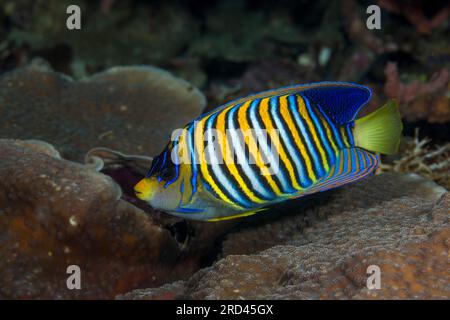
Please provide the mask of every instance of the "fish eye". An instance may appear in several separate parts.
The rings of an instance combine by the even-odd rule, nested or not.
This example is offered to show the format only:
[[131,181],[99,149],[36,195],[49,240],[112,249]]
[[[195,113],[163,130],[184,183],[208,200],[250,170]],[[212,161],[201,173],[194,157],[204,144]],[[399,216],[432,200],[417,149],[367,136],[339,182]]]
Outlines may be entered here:
[[172,179],[174,177],[176,172],[174,167],[166,167],[161,170],[160,175],[161,179],[166,180]]

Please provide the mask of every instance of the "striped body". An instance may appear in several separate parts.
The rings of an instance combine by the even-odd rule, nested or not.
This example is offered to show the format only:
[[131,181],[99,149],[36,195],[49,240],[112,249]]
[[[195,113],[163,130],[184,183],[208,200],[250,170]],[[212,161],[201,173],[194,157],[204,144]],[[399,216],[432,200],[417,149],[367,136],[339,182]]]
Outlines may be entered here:
[[[335,162],[340,149],[352,147],[351,125],[337,127],[309,99],[298,93],[246,101],[218,109],[188,124],[180,138],[173,144],[184,149],[188,155],[191,167],[189,181],[192,193],[196,192],[197,183],[203,183],[213,196],[231,205],[246,209],[257,208],[290,197],[305,193],[329,173]],[[255,135],[248,134],[244,146],[240,144],[239,129],[244,130],[267,130],[267,138],[261,141],[270,144],[265,148],[256,148],[257,142]],[[269,174],[270,166],[278,158],[279,168],[275,174]],[[219,137],[217,146],[221,152],[212,152],[211,143],[214,137]],[[235,158],[230,160],[227,156],[231,154],[234,149]]]
[[363,178],[375,171],[379,162],[378,155],[358,147],[360,135],[355,136],[355,117],[359,110],[372,96],[369,88],[355,84],[330,82],[288,87],[264,92],[230,102],[194,120],[173,136],[171,141],[159,156],[155,157],[147,176],[135,189],[139,198],[146,200],[154,207],[176,215],[199,220],[220,220],[253,214],[274,203],[337,187]]

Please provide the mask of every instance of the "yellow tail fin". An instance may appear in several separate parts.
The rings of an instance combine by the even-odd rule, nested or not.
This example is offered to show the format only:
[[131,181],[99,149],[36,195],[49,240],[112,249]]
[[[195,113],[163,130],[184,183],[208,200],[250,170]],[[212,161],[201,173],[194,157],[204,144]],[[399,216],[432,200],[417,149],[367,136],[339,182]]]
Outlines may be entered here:
[[356,146],[374,152],[378,152],[384,154],[393,154],[397,153],[403,126],[398,106],[396,101],[392,100],[387,103],[387,104],[370,114],[362,118],[355,120],[354,137]]

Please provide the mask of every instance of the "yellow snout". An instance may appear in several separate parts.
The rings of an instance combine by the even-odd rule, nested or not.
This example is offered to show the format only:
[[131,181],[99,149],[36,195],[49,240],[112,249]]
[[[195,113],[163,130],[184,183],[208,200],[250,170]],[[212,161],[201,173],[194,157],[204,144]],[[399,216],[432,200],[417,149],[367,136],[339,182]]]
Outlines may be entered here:
[[151,200],[153,196],[156,189],[156,187],[155,183],[157,183],[155,179],[144,178],[139,182],[135,185],[134,190],[136,194],[137,197],[142,200],[147,201]]

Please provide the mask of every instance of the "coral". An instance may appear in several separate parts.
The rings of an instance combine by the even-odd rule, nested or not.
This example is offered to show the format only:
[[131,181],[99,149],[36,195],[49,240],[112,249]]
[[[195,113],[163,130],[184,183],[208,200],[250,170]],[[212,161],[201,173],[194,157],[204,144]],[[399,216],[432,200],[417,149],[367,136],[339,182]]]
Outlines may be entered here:
[[[228,222],[209,224],[195,222],[189,223],[182,219],[158,212],[145,205],[128,200],[117,183],[106,175],[99,173],[90,166],[84,166],[61,158],[53,146],[40,141],[5,140],[0,139],[0,235],[0,298],[111,298],[136,288],[158,287],[168,282],[185,279],[200,268],[214,249],[215,240],[229,230],[236,222]],[[70,265],[78,265],[82,272],[82,290],[68,290],[65,285],[67,277],[66,268]],[[112,170],[110,162],[105,162],[107,169]],[[96,156],[101,156],[97,149]]]
[[[223,245],[223,257],[212,266],[199,271],[182,284],[178,283],[171,292],[168,286],[163,287],[178,298],[201,299],[332,299],[355,298],[361,299],[418,298],[449,298],[448,277],[448,251],[450,194],[429,180],[413,174],[407,175],[384,173],[341,189],[331,194],[328,200],[315,201],[314,205],[308,209],[301,209],[301,205],[291,206],[275,219],[254,217],[254,221],[228,235]],[[367,268],[372,264],[381,268],[381,290],[370,290],[366,288]],[[145,290],[141,290],[134,298],[146,298]],[[147,292],[151,298],[157,292],[153,289]]]
[[275,59],[267,59],[257,63],[251,63],[241,77],[229,80],[226,84],[222,83],[211,83],[207,92],[208,101],[210,101],[208,108],[210,109],[216,106],[223,104],[236,98],[245,96],[257,92],[294,84],[311,82],[319,80],[318,75],[311,70],[301,66],[287,59],[273,60]]
[[121,300],[172,300],[184,293],[185,285],[184,281],[178,281],[176,282],[164,285],[158,288],[150,289],[138,289],[128,293],[121,295],[117,296],[116,299]]
[[433,180],[449,189],[450,189],[450,143],[439,146],[432,149],[428,145],[431,141],[429,138],[419,139],[419,131],[417,127],[415,131],[415,137],[406,143],[403,151],[402,151],[400,159],[394,160],[393,164],[381,164],[381,170],[386,171],[391,171],[405,173],[416,173]]
[[[78,1],[82,11],[82,30],[64,29],[69,0],[49,1],[7,0],[0,3],[0,90],[0,138],[33,140],[0,140],[0,298],[218,299],[344,298],[365,299],[407,298],[450,298],[448,268],[450,195],[444,188],[450,188],[450,151],[444,126],[450,122],[449,89],[448,2],[378,0],[383,10],[382,30],[368,30],[365,25],[365,2],[355,0],[279,2],[263,1],[131,1]],[[442,145],[429,146],[429,139],[406,139],[400,157],[385,157],[378,174],[359,183],[277,205],[258,215],[213,224],[186,220],[155,210],[136,198],[132,187],[147,172],[152,156],[160,152],[174,130],[202,113],[235,98],[279,86],[325,80],[353,81],[371,86],[374,94],[370,104],[361,111],[360,117],[385,103],[386,96],[399,100],[407,133],[413,120],[442,138]],[[66,267],[74,263],[82,268],[82,291],[66,289]],[[381,290],[366,289],[367,266],[378,265],[381,269]],[[187,82],[148,64],[164,67],[191,81]],[[206,89],[210,105],[206,108],[205,97],[191,83]],[[126,63],[140,66],[112,67]]]
[[407,84],[401,82],[396,63],[388,63],[385,70],[386,80],[384,91],[387,96],[398,100],[402,115],[409,121],[422,120],[426,120],[432,123],[434,122],[441,123],[450,121],[450,109],[448,93],[450,89],[449,76],[449,71],[445,68],[430,78],[427,83],[421,83],[417,80]]
[[[110,298],[118,294],[143,285],[149,286],[161,284],[178,273],[167,269],[173,265],[181,253],[178,244],[168,231],[155,224],[148,214],[120,199],[121,189],[108,177],[78,164],[55,157],[53,148],[43,148],[42,144],[0,139],[0,232],[2,236],[0,240],[0,297],[8,298]],[[66,267],[74,264],[81,267],[83,290],[68,290],[66,286]]]
[[22,68],[3,75],[0,79],[0,136],[25,139],[40,139],[54,144],[64,157],[73,160],[82,160],[83,155],[91,148],[102,146],[133,154],[144,154],[153,156],[159,152],[169,140],[172,130],[180,127],[201,113],[206,103],[203,94],[189,83],[157,68],[151,67],[115,67],[80,81],[75,81],[66,76],[35,63],[28,67]]
[[426,35],[430,34],[433,30],[443,24],[447,20],[450,13],[450,5],[444,5],[432,18],[428,18],[424,11],[424,7],[428,5],[428,3],[424,1],[417,1],[403,2],[391,0],[378,0],[378,5],[383,8],[393,13],[402,15],[415,27],[416,31],[420,34]]
[[[376,53],[381,53],[387,50],[387,45],[376,35],[367,28],[365,24],[365,20],[361,18],[358,12],[358,5],[356,1],[352,0],[343,0],[341,3],[341,12],[343,19],[344,26],[346,30],[352,41],[364,47],[368,48],[372,51]],[[394,49],[394,47],[389,49]]]
[[[239,62],[254,61],[263,58],[268,58],[272,56],[274,47],[271,43],[278,41],[294,43],[302,40],[301,33],[289,17],[289,13],[284,8],[276,10],[276,12],[266,12],[258,10],[249,10],[244,1],[240,2],[233,1],[231,2],[221,2],[211,10],[206,17],[205,32],[199,37],[195,39],[190,46],[189,51],[191,54],[201,56],[206,59],[221,59],[233,62]],[[230,23],[230,17],[235,21],[239,21],[239,23]]]
[[81,30],[77,31],[68,30],[64,25],[67,18],[66,8],[74,2],[66,0],[54,1],[50,2],[39,0],[30,5],[30,1],[8,1],[4,4],[0,4],[0,9],[8,10],[7,16],[11,21],[8,32],[3,39],[6,47],[11,51],[17,50],[25,43],[28,55],[39,52],[53,61],[60,71],[76,75],[78,66],[82,64],[81,76],[91,72],[95,72],[111,66],[126,64],[162,64],[177,56],[181,50],[189,44],[199,31],[199,25],[183,7],[164,1],[157,3],[147,4],[127,2],[116,2],[111,10],[112,1],[105,1],[101,4],[97,1],[77,1],[82,13]]

